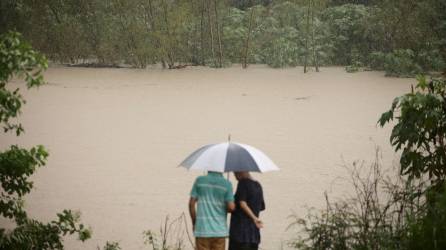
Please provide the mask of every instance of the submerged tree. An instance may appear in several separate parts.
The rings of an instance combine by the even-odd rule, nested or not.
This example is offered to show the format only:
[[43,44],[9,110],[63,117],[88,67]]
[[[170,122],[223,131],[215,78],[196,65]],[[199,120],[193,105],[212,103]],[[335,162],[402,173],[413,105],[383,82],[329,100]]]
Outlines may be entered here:
[[307,71],[307,67],[309,54],[309,48],[310,30],[310,14],[312,2],[312,0],[308,0],[307,3],[307,8],[305,20],[306,25],[305,40],[305,50],[304,69],[304,73],[308,72]]
[[246,37],[245,44],[243,52],[243,56],[242,65],[243,68],[247,68],[248,66],[248,60],[250,43],[252,30],[253,29],[253,25],[255,13],[255,7],[251,7],[250,11],[248,27]]
[[297,0],[289,1],[252,0],[234,1],[200,0],[114,0],[106,1],[94,0],[38,1],[16,0],[5,0],[0,2],[0,32],[10,29],[20,30],[32,44],[55,62],[107,66],[125,65],[142,68],[148,65],[160,63],[164,68],[181,68],[187,65],[207,65],[220,68],[229,63],[241,63],[244,67],[251,63],[262,63],[275,67],[304,66],[305,72],[311,64],[317,69],[323,65],[346,65],[351,72],[361,68],[367,68],[389,71],[389,75],[410,76],[420,72],[438,71],[446,68],[446,15],[446,3],[442,0],[384,0],[362,1]]

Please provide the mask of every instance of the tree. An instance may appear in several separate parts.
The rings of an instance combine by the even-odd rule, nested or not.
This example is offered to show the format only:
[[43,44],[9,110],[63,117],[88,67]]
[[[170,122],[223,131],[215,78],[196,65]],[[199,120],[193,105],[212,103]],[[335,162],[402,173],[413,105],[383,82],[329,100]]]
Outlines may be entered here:
[[315,5],[314,1],[311,1],[311,19],[312,39],[311,37],[312,43],[312,48],[313,62],[317,73],[319,70],[318,60],[316,48],[317,48],[315,37]]
[[[250,63],[264,63],[274,67],[305,66],[305,71],[310,66],[331,65],[347,66],[347,70],[352,72],[365,67],[378,70],[384,69],[394,76],[411,76],[416,73],[446,70],[446,2],[442,0],[284,0],[234,0],[228,1],[206,0],[112,0],[108,1],[92,0],[44,0],[40,1],[18,0],[2,0],[0,7],[0,33],[10,29],[20,31],[33,45],[52,60],[62,63],[80,63],[93,66],[116,66],[124,63],[133,67],[143,68],[150,64],[162,63],[163,67],[174,69],[197,64],[221,67],[231,62],[246,66]],[[236,20],[239,16],[245,17],[240,21]]]
[[365,22],[366,18],[370,15],[370,8],[362,5],[345,4],[345,5],[327,8],[322,15],[322,19],[329,27],[330,32],[329,36],[334,45],[334,54],[332,57],[332,63],[336,65],[351,65],[355,60],[355,52],[361,52],[360,58],[366,56],[370,52],[368,48],[369,46],[368,42],[364,36]]
[[249,48],[251,35],[253,27],[254,15],[255,7],[251,7],[248,28],[247,32],[245,45],[243,55],[243,61],[242,66],[243,68],[247,68],[248,66],[248,62]]
[[305,39],[305,50],[304,69],[304,73],[308,72],[307,71],[308,60],[309,52],[309,44],[310,34],[309,36],[310,30],[310,13],[312,2],[311,0],[308,0],[307,7],[306,20],[305,24],[306,22],[305,28],[306,26]]
[[215,67],[217,64],[215,55],[214,44],[214,36],[213,27],[212,22],[213,24],[211,17],[211,1],[209,0],[210,1],[206,1],[208,21],[210,38],[210,43],[212,55],[213,63]]
[[217,0],[214,0],[214,7],[215,19],[216,27],[217,37],[219,48],[219,63],[218,67],[223,67],[223,62],[222,64],[223,56],[222,46],[221,37],[220,24],[219,20],[218,9]]
[[382,126],[395,119],[396,123],[392,130],[390,140],[396,151],[403,150],[400,161],[401,167],[401,174],[406,175],[411,179],[415,178],[420,179],[427,177],[431,182],[433,187],[442,185],[446,179],[446,80],[434,79],[428,81],[423,77],[419,77],[417,86],[412,92],[399,97],[395,98],[389,111],[383,113],[378,123]]
[[445,65],[443,69],[443,75],[446,76],[446,38],[445,40],[446,34],[446,2],[441,0],[432,0],[433,2],[432,7],[435,11],[433,15],[429,18],[429,22],[428,23],[432,26],[433,26],[434,33],[436,36],[436,41],[438,44],[441,56]]
[[[28,217],[23,204],[23,197],[31,191],[33,183],[28,179],[38,168],[45,165],[48,154],[44,147],[40,145],[27,150],[14,145],[0,153],[0,216],[13,221],[16,226],[11,231],[0,227],[0,249],[63,249],[62,235],[71,234],[77,234],[82,242],[91,237],[91,232],[84,225],[79,223],[79,214],[68,210],[59,213],[56,220],[46,223]],[[44,83],[42,72],[47,68],[47,62],[45,57],[32,49],[30,45],[24,41],[18,33],[10,32],[0,35],[0,124],[6,132],[15,132],[18,137],[24,130],[21,124],[13,122],[19,115],[25,102],[18,89],[12,90],[6,86],[13,77],[23,78],[28,88],[38,87]]]
[[256,5],[262,5],[266,6],[271,4],[272,2],[272,0],[231,0],[231,5],[239,9],[244,10],[245,10],[252,7]]

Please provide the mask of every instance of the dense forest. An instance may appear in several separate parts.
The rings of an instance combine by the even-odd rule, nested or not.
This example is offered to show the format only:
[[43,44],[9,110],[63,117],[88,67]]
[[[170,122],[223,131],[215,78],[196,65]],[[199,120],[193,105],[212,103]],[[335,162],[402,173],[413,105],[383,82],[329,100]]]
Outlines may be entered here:
[[442,0],[349,0],[305,0],[285,1],[259,0],[255,1],[241,0],[224,1],[210,0],[43,0],[3,0],[0,4],[1,32],[12,30],[20,31],[31,44],[53,61],[63,63],[82,63],[100,66],[115,66],[125,64],[139,68],[158,63],[167,68],[175,68],[187,65],[207,65],[213,67],[224,67],[234,63],[241,63],[245,68],[248,64],[261,63],[273,67],[312,66],[343,65],[350,71],[366,68],[385,70],[391,75],[414,75],[421,72],[442,70],[445,64],[446,52],[446,2]]

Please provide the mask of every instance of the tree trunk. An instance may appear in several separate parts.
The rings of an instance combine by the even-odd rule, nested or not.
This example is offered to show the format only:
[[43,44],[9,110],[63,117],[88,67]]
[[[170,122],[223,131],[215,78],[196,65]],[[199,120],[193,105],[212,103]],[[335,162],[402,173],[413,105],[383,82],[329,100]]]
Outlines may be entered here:
[[217,5],[217,0],[214,0],[215,19],[216,27],[217,36],[219,47],[219,65],[220,69],[223,65],[222,63],[223,57],[222,45],[221,40],[221,34],[219,26],[218,10]]
[[249,45],[252,28],[252,25],[254,17],[254,7],[251,7],[251,10],[249,23],[248,30],[245,47],[244,53],[242,66],[243,68],[247,68],[248,66],[248,62],[247,57],[248,59]]
[[[192,44],[190,45],[191,53],[190,58],[187,59],[187,62],[190,62],[192,66],[195,66],[200,65],[200,47],[199,43],[200,41],[199,37],[200,29],[200,25],[198,22],[194,22],[193,28],[192,28],[191,32],[187,34],[186,41],[184,42]],[[198,1],[194,0],[192,0],[190,5],[192,10],[192,14],[196,17],[198,13],[199,11],[200,13],[200,6],[198,2],[199,0]],[[194,10],[198,10],[196,14]]]
[[306,19],[306,30],[305,47],[305,51],[304,68],[304,73],[308,72],[307,71],[308,58],[309,50],[308,46],[309,44],[309,25],[310,5],[310,1],[312,0],[308,0],[308,5]]
[[[158,26],[155,19],[154,9],[153,5],[152,0],[148,0],[148,11],[145,6],[144,4],[143,6],[145,10],[148,21],[146,21],[146,23],[147,29],[149,33],[156,33],[158,30]],[[163,51],[162,45],[159,36],[155,35],[154,38],[155,42],[154,42],[156,50]],[[168,66],[166,66],[165,57],[164,53],[162,52],[159,59],[161,62],[163,70],[164,69]]]
[[129,29],[126,27],[125,20],[126,18],[121,10],[124,9],[123,2],[122,4],[121,0],[117,0],[118,5],[119,3],[119,7],[116,11],[116,8],[115,10],[118,14],[119,19],[119,23],[121,27],[122,32],[127,35],[126,36],[125,43],[127,47],[128,52],[131,54],[131,59],[130,57],[131,63],[134,67],[135,65],[139,67],[138,59],[136,58],[135,57],[135,49],[134,40],[132,34],[132,33],[125,32]]
[[[55,47],[55,52],[54,50],[50,50],[53,57],[56,57],[58,60],[63,61],[64,53],[65,55],[64,51],[67,46],[66,47],[65,41],[64,43],[62,39],[62,45],[60,42],[56,42],[51,46]],[[50,11],[54,16],[56,20],[57,25],[62,25],[62,21],[59,14],[57,10],[58,9],[54,7],[52,2],[46,4]]]
[[204,20],[205,4],[205,0],[202,0],[201,11],[200,28],[200,49],[201,61],[201,65],[205,66],[205,50],[204,33]]
[[165,52],[167,56],[167,62],[169,69],[173,69],[174,67],[175,61],[173,53],[171,48],[172,40],[172,39],[169,26],[168,17],[167,7],[166,0],[163,0],[163,4],[164,20],[166,27],[167,40],[168,44],[166,49],[165,47]]
[[214,37],[212,23],[211,14],[210,5],[210,1],[212,0],[206,0],[207,4],[207,8],[208,20],[210,35],[211,43],[211,47],[212,57],[214,62],[214,66],[216,66],[217,65],[215,56],[214,45]]
[[313,60],[316,71],[317,72],[319,72],[318,60],[316,50],[315,32],[314,19],[314,0],[311,0],[312,5],[311,6],[311,17],[312,35],[312,42]]

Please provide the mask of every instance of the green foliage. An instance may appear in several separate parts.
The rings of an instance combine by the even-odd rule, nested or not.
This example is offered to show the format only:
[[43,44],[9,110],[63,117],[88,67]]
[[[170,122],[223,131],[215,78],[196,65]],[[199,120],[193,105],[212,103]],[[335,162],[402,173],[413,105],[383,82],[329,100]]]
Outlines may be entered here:
[[385,66],[384,65],[386,57],[386,54],[382,52],[372,52],[369,56],[369,61],[368,65],[371,69],[376,70],[385,70]]
[[304,36],[299,25],[302,21],[304,14],[303,9],[296,5],[289,2],[284,2],[273,7],[271,16],[264,20],[261,28],[263,29],[262,35],[257,35],[256,40],[263,40],[264,42],[261,47],[256,53],[263,63],[275,68],[283,67],[296,66],[302,61],[301,57],[304,53],[303,40]]
[[383,54],[385,53],[376,52],[371,54],[371,68],[378,69],[378,70],[382,69],[386,71],[386,75],[389,76],[412,77],[423,72],[422,67],[417,63],[416,56],[415,52],[409,49],[405,50],[399,49],[401,50],[396,50],[391,53]]
[[350,174],[349,179],[353,192],[344,198],[333,201],[325,193],[326,208],[321,210],[311,209],[304,219],[296,215],[291,216],[292,222],[290,228],[300,230],[300,236],[290,242],[290,246],[297,249],[315,250],[332,249],[337,250],[356,249],[360,250],[371,249],[381,249],[396,250],[407,249],[413,239],[408,233],[411,223],[410,218],[414,218],[424,211],[422,200],[413,200],[413,194],[418,193],[421,186],[398,177],[383,175],[378,157],[370,166],[356,163],[347,168]]
[[422,183],[416,184],[401,178],[390,176],[384,176],[380,171],[381,166],[375,163],[368,167],[354,165],[350,169],[350,182],[354,191],[352,196],[334,201],[330,200],[325,193],[326,208],[319,210],[311,209],[304,219],[296,215],[290,216],[293,221],[289,228],[301,229],[299,237],[289,242],[291,247],[298,249],[314,250],[331,249],[337,250],[356,249],[384,249],[393,250],[444,249],[446,245],[445,235],[446,231],[446,190],[444,184],[440,189],[428,191],[426,197],[420,199],[419,195],[426,186]]
[[[435,11],[428,17],[430,23],[436,24],[432,26],[435,35],[434,44],[438,45],[439,55],[443,59],[443,63],[446,63],[446,11],[444,11],[446,8],[446,2],[442,0],[433,0],[432,7]],[[446,76],[446,66],[443,66],[443,72]]]
[[439,54],[438,50],[422,50],[416,53],[409,49],[404,50],[400,49],[401,50],[396,50],[391,53],[374,52],[370,54],[369,61],[369,67],[376,70],[384,70],[387,76],[409,77],[413,77],[421,73],[429,73],[429,71],[439,71],[445,67],[445,63]]
[[[330,40],[332,40],[334,44],[334,48],[333,64],[344,65],[351,65],[355,63],[354,60],[362,60],[369,51],[364,35],[367,18],[371,12],[370,8],[363,5],[346,4],[344,5],[326,9],[323,14],[322,19],[329,25],[330,35],[329,33]],[[358,54],[360,52],[363,54]]]
[[[148,65],[159,63],[165,68],[181,68],[185,65],[205,65],[217,67],[243,62],[247,51],[247,62],[268,64],[273,67],[287,67],[299,65],[343,65],[351,73],[367,67],[386,70],[390,76],[413,76],[419,72],[446,70],[446,27],[445,4],[443,0],[345,1],[311,0],[287,1],[229,1],[141,0],[79,1],[75,0],[59,1],[48,1],[4,0],[0,5],[0,17],[5,25],[0,30],[11,27],[24,33],[34,46],[44,53],[52,60],[63,63],[103,66],[127,66],[144,68]],[[250,31],[251,10],[255,10]],[[369,65],[371,58],[374,65]],[[247,46],[248,32],[250,38]]]
[[354,73],[359,71],[360,69],[358,65],[356,64],[352,64],[354,65],[349,65],[345,67],[346,72],[350,73]]
[[64,249],[61,237],[68,234],[78,234],[79,240],[84,241],[91,237],[91,231],[83,227],[83,224],[78,224],[80,215],[69,210],[65,210],[61,213],[57,214],[58,219],[49,223],[43,223],[33,219],[30,219],[24,216],[18,220],[16,219],[17,226],[11,231],[7,231],[4,229],[0,229],[0,249]]
[[440,56],[440,52],[438,49],[430,50],[423,50],[425,49],[421,50],[417,53],[416,60],[420,66],[423,70],[423,72],[436,71],[440,71],[446,68],[446,64],[442,57]]
[[[332,52],[333,45],[328,36],[328,26],[320,20],[320,10],[315,7],[314,21],[310,25],[310,34],[306,34],[307,30],[305,19],[307,14],[305,6],[286,1],[284,2],[275,4],[271,9],[266,9],[258,8],[257,12],[259,16],[256,22],[257,26],[254,35],[253,44],[252,63],[264,63],[274,68],[287,67],[291,67],[304,64],[305,55],[309,55],[309,59],[310,64],[315,64],[314,58],[317,58],[319,65],[330,64],[330,56]],[[305,44],[307,35],[309,36],[309,44],[308,51],[306,51]],[[312,31],[314,28],[314,35]]]
[[[29,218],[25,210],[23,197],[31,191],[33,184],[29,179],[38,168],[45,165],[48,154],[44,147],[39,145],[28,150],[12,145],[9,149],[0,153],[0,216],[14,222],[15,226],[11,231],[0,227],[0,249],[63,249],[62,236],[69,234],[78,234],[79,240],[83,241],[91,237],[91,231],[79,223],[80,215],[69,210],[65,210],[57,215],[57,219],[49,223],[45,223]],[[17,137],[23,130],[21,124],[11,124],[10,119],[18,116],[25,101],[20,94],[18,88],[12,91],[7,88],[8,82],[14,77],[25,80],[28,88],[36,87],[44,84],[42,72],[47,68],[46,59],[40,54],[32,49],[30,45],[24,41],[18,33],[8,32],[0,36],[0,123],[6,130],[16,130]]]
[[352,60],[351,65],[346,66],[346,68],[345,68],[348,73],[352,73],[360,71],[363,65],[360,58],[359,53],[358,51],[354,50],[352,53]]
[[422,178],[426,173],[429,179],[434,183],[442,183],[446,178],[446,140],[446,81],[433,79],[428,81],[423,77],[419,77],[415,91],[396,98],[393,102],[390,110],[382,114],[379,120],[379,125],[383,126],[392,120],[396,119],[396,124],[393,128],[390,140],[396,151],[403,150],[400,161],[401,167],[401,174],[406,175],[411,179],[416,178]]
[[245,18],[245,12],[240,10],[236,8],[230,8],[227,13],[223,19],[223,43],[225,46],[225,58],[227,58],[232,62],[240,62],[242,50],[247,32],[247,27],[239,24],[244,23]]
[[253,6],[261,4],[265,5],[269,5],[272,1],[273,0],[232,0],[232,5],[237,8],[244,10]]
[[289,244],[293,247],[300,249],[401,249],[446,249],[446,241],[444,237],[446,231],[446,81],[442,79],[432,79],[428,81],[425,77],[418,77],[418,83],[411,93],[395,98],[389,111],[383,113],[378,122],[382,126],[395,120],[390,139],[396,151],[401,151],[399,176],[382,176],[381,167],[377,161],[369,167],[365,168],[354,163],[350,171],[350,182],[353,186],[353,195],[333,202],[326,196],[326,209],[309,212],[305,219],[294,215],[291,227],[299,227],[303,234]]
[[153,250],[178,250],[187,249],[186,244],[187,242],[184,235],[186,232],[188,239],[188,243],[190,243],[190,247],[195,248],[188,230],[187,220],[185,215],[183,212],[180,216],[171,221],[169,220],[169,216],[166,217],[162,226],[160,228],[158,233],[152,230],[147,230],[143,232],[144,244],[148,246]]
[[28,88],[43,85],[43,77],[40,73],[47,68],[46,59],[40,54],[34,51],[28,43],[22,42],[21,37],[18,33],[10,32],[0,36],[0,124],[2,124],[5,131],[14,130],[18,136],[23,131],[23,127],[19,124],[10,121],[15,118],[20,114],[20,109],[25,102],[19,92],[18,88],[13,91],[8,90],[6,87],[6,83],[10,81],[14,76],[22,78],[25,80]]
[[408,230],[410,237],[409,243],[407,249],[415,250],[420,249],[446,249],[446,238],[443,236],[446,235],[446,185],[443,184],[438,190],[429,190],[426,197],[428,201],[422,211],[422,214],[417,217],[414,215],[408,223]]
[[300,37],[298,32],[295,28],[291,27],[287,27],[272,31],[276,33],[281,35],[273,35],[274,39],[270,41],[270,46],[266,46],[264,51],[264,62],[268,65],[275,68],[279,68],[298,65],[299,61],[299,58],[302,54],[302,50],[296,46],[296,40]]
[[118,242],[108,242],[107,240],[105,247],[104,245],[103,250],[120,250],[122,249],[119,244]]
[[45,164],[48,154],[42,146],[38,146],[29,150],[22,149],[14,145],[7,151],[0,153],[0,180],[3,191],[0,203],[0,214],[4,217],[13,218],[23,214],[20,198],[31,191],[32,187],[32,182],[28,181],[28,178],[33,174],[37,167],[43,166]]

